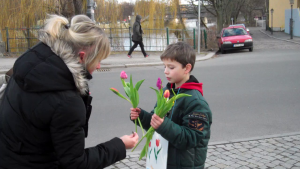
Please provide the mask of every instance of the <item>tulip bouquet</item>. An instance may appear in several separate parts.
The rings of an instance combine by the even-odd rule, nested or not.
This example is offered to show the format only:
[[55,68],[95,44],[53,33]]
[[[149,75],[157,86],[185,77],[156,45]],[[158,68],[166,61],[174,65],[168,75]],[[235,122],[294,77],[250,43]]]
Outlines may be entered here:
[[[114,88],[110,88],[110,90],[120,97],[126,100],[132,104],[133,108],[137,108],[137,107],[139,103],[139,96],[138,91],[140,87],[144,80],[141,80],[137,82],[135,86],[133,86],[132,77],[130,74],[130,82],[125,82],[125,79],[127,79],[127,75],[125,71],[122,71],[120,75],[121,81],[125,92],[128,98],[127,98],[120,93],[119,92],[118,90]],[[141,123],[139,118],[138,117],[138,121],[144,136],[144,131]],[[135,127],[137,133],[137,120],[135,120]]]
[[[178,94],[176,95],[172,89],[172,91],[174,95],[171,99],[169,99],[170,95],[170,91],[169,90],[165,90],[164,94],[163,92],[162,85],[162,81],[159,77],[156,84],[158,90],[154,88],[150,87],[152,89],[156,92],[157,96],[157,105],[154,110],[154,113],[160,117],[161,118],[162,118],[170,111],[174,104],[175,100],[180,99],[178,98],[190,96],[192,95],[184,94]],[[146,154],[147,156],[148,149],[148,145],[149,145],[155,131],[156,130],[152,127],[150,127],[146,134],[145,134],[133,149],[132,151],[136,150],[135,149],[139,144],[145,137],[147,138],[146,143],[140,154],[140,156],[139,160],[141,160]]]

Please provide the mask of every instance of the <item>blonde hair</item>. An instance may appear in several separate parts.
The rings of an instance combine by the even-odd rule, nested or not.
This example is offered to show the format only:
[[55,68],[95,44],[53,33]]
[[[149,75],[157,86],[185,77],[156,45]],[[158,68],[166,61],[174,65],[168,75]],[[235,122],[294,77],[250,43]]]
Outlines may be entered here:
[[[77,15],[72,18],[70,24],[67,18],[61,16],[55,15],[48,15],[48,18],[45,23],[44,28],[39,31],[39,40],[48,45],[54,53],[62,58],[67,65],[73,76],[75,80],[75,83],[78,89],[85,89],[86,91],[87,85],[86,80],[83,75],[85,69],[96,66],[100,61],[108,57],[110,53],[110,47],[109,40],[101,28],[97,25],[89,18],[85,15]],[[77,64],[79,61],[79,51],[84,51],[87,55],[84,59],[84,66]],[[79,91],[83,94],[85,94],[85,91]]]

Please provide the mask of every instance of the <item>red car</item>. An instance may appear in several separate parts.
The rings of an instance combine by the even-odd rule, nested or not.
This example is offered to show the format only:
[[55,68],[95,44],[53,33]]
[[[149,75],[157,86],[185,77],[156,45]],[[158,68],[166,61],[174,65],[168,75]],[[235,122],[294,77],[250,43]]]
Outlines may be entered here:
[[217,36],[218,40],[218,44],[219,50],[223,53],[224,53],[228,50],[241,49],[249,49],[250,52],[254,51],[253,50],[253,39],[243,26],[230,26],[232,27],[223,28],[223,29],[220,36]]

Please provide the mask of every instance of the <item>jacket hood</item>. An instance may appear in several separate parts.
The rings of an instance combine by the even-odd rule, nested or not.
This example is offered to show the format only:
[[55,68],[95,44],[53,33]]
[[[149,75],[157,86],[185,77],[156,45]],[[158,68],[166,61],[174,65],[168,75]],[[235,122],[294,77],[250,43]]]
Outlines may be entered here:
[[140,24],[142,17],[139,15],[137,15],[136,18],[136,22],[139,22]]
[[77,77],[69,71],[75,69],[82,68],[81,64],[77,62],[70,62],[70,60],[66,61],[61,58],[54,53],[53,52],[50,47],[40,41],[37,45],[30,49],[17,59],[14,65],[13,76],[15,80],[19,87],[28,92],[46,92],[68,90],[78,90],[82,95],[87,89],[87,83],[85,87],[78,87],[75,82],[86,77],[83,72],[82,74],[83,77]]
[[[194,90],[198,90],[201,94],[203,97],[203,91],[202,87],[203,83],[199,83],[197,79],[192,75],[190,75],[190,77],[188,81],[183,84],[181,84],[183,85],[177,88],[185,89]],[[168,88],[172,89],[171,88],[175,89],[175,85],[174,83],[170,84],[172,83],[168,83],[167,85],[167,89]]]

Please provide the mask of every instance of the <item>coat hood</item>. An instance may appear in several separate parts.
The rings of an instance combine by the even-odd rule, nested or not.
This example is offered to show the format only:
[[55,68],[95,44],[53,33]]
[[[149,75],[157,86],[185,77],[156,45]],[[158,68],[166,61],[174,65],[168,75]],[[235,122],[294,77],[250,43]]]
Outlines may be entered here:
[[142,17],[139,15],[137,15],[136,18],[136,22],[139,22],[140,24]]
[[[50,47],[40,41],[37,45],[30,49],[17,59],[14,65],[13,76],[15,80],[19,87],[28,92],[49,92],[53,91],[74,90],[78,90],[82,95],[87,89],[87,84],[80,88],[76,83],[82,79],[86,79],[84,73],[82,73],[82,77],[78,77],[76,75],[72,74],[70,70],[78,69],[82,69],[82,65],[79,63],[74,61],[70,62],[70,60],[66,61],[61,58],[54,53],[53,52]],[[85,80],[84,83],[88,83]]]
[[[199,83],[197,79],[192,75],[190,75],[190,77],[188,81],[183,84],[178,88],[185,89],[194,90],[198,90],[201,94],[203,97],[203,91],[202,87],[203,83]],[[167,86],[168,88],[172,88],[175,89],[175,85],[173,82],[172,84],[168,83]]]

